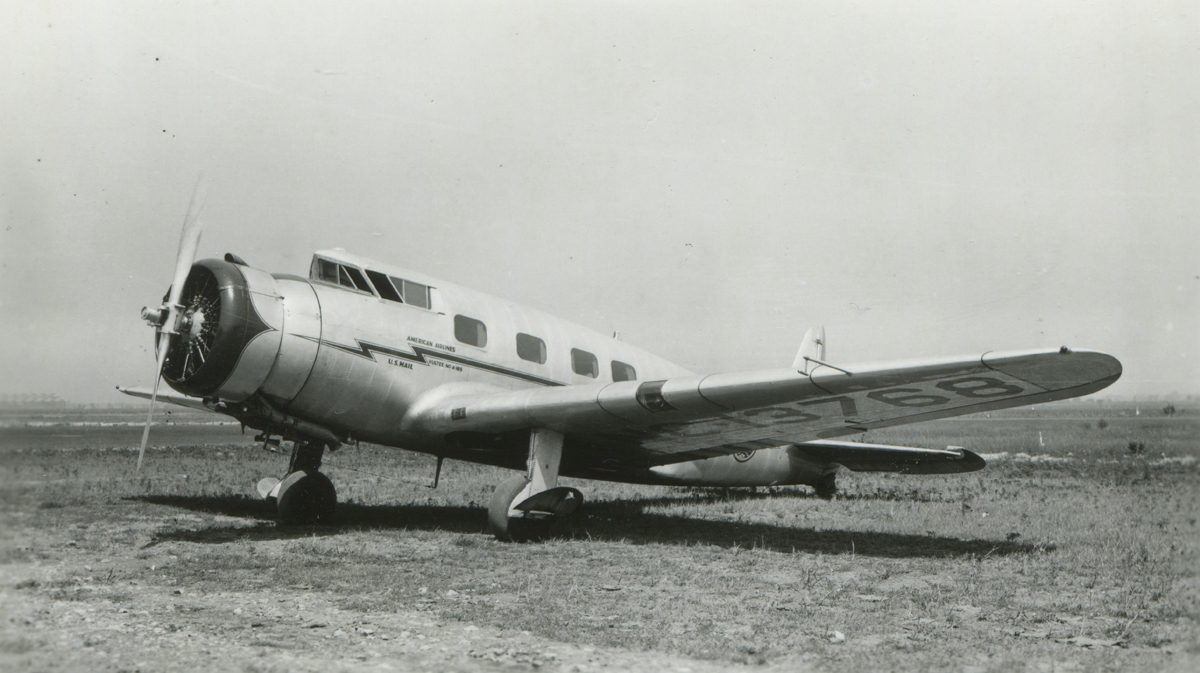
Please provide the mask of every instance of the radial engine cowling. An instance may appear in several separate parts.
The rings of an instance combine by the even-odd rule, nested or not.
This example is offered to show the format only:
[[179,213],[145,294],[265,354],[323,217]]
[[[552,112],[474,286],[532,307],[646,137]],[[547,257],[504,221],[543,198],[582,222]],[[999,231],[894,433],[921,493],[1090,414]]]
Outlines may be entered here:
[[194,264],[185,283],[181,299],[181,316],[164,364],[163,375],[172,388],[187,395],[240,402],[258,390],[270,373],[280,349],[284,317],[283,298],[277,290],[275,279],[263,271],[221,260],[205,259]]

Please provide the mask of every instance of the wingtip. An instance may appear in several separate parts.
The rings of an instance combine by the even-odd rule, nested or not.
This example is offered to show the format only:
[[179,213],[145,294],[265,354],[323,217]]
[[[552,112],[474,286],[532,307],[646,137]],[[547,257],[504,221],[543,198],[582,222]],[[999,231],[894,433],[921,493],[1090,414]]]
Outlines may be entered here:
[[1056,351],[1036,351],[1009,353],[988,353],[983,358],[983,363],[990,368],[1024,380],[1049,391],[1060,390],[1084,386],[1095,387],[1091,392],[1107,387],[1121,376],[1123,369],[1119,360],[1110,354],[1090,350],[1062,348]]

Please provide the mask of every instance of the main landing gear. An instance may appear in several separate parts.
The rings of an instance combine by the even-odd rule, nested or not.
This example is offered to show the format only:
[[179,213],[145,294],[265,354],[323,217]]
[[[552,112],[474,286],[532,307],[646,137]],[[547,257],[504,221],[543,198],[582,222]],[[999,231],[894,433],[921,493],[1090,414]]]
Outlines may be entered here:
[[258,485],[258,492],[266,499],[275,501],[281,523],[297,525],[327,524],[333,521],[336,511],[337,500],[336,489],[328,477],[319,471],[325,447],[324,443],[295,442],[287,475],[282,481],[271,478],[262,479]]
[[823,499],[829,500],[833,499],[837,492],[836,480],[837,472],[835,471],[826,474],[819,478],[814,487],[817,496]]
[[554,523],[565,518],[575,511],[582,502],[582,495],[577,489],[557,486],[557,482],[563,442],[563,434],[539,427],[531,432],[527,474],[511,477],[497,487],[489,504],[488,517],[491,530],[498,540],[516,542],[541,540],[548,535]]

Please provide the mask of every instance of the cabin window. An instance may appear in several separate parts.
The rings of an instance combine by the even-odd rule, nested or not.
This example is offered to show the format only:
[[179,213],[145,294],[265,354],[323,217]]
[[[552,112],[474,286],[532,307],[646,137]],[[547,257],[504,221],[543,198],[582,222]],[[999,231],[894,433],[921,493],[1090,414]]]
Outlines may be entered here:
[[487,333],[486,326],[481,321],[457,314],[454,318],[454,324],[455,336],[458,341],[474,346],[482,348],[486,346],[487,340]]
[[538,337],[523,333],[517,333],[516,340],[517,354],[522,359],[540,364],[546,363],[546,346],[544,341]]
[[611,364],[612,377],[614,382],[637,380],[636,371],[634,367],[625,363],[617,361],[612,361]]
[[597,357],[591,353],[577,349],[571,349],[572,367],[575,373],[593,378],[597,378],[599,374],[599,369]]
[[365,272],[375,287],[381,297],[386,300],[403,303],[403,300],[400,294],[386,275],[376,271],[368,270]]

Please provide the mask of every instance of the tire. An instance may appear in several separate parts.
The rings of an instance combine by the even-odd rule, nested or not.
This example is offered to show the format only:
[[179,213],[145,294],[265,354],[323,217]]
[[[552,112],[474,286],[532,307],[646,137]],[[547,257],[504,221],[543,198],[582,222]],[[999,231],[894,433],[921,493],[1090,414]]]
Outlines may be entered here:
[[293,525],[329,524],[333,522],[336,511],[337,500],[336,489],[327,476],[314,470],[301,470],[289,474],[280,485],[277,500],[277,507],[280,523]]
[[831,500],[837,493],[836,478],[837,474],[835,472],[822,476],[815,485],[816,495],[822,499]]
[[497,540],[507,542],[539,541],[548,534],[552,519],[539,520],[522,518],[509,518],[508,513],[514,500],[529,482],[523,475],[516,475],[504,481],[496,488],[489,504],[488,517],[490,528]]

